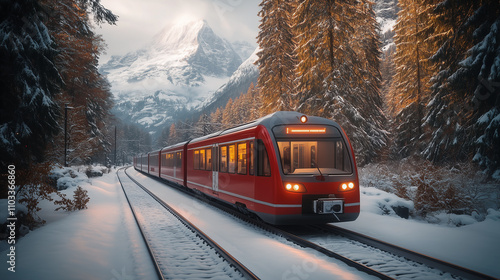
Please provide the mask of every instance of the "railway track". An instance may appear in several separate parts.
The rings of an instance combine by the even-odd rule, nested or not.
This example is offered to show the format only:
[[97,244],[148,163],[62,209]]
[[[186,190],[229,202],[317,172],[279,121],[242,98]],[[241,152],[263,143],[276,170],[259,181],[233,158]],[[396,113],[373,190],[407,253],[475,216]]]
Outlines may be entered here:
[[181,187],[175,184],[172,184],[159,178],[145,174],[150,178],[154,180],[159,181],[184,193],[193,196],[218,209],[222,210],[226,213],[239,219],[242,223],[262,230],[265,235],[279,238],[283,238],[301,247],[310,248],[318,252],[322,255],[339,260],[356,269],[365,273],[376,277],[380,279],[393,279],[393,278],[368,267],[358,262],[349,259],[339,254],[332,252],[313,243],[263,222],[252,217],[250,217],[240,212],[236,209],[229,205],[210,198],[202,194],[194,192],[186,188]]
[[208,279],[260,279],[190,222],[164,202],[127,174],[126,170],[122,169],[116,172],[120,183],[154,264],[159,279],[184,279],[188,278],[195,279],[199,278]]
[[491,279],[497,279],[490,276],[447,262],[410,250],[370,237],[356,232],[332,225],[322,225],[316,227],[326,233],[338,235],[348,238],[351,240],[355,241],[404,258],[416,263],[420,263],[433,268],[446,272],[464,279],[482,279],[486,280]]
[[206,196],[195,193],[188,189],[177,186],[155,177],[149,177],[155,180],[160,181],[185,193],[201,199],[206,203],[236,217],[245,224],[258,228],[263,231],[287,240],[305,248],[311,248],[325,256],[339,260],[358,270],[381,279],[495,279],[495,278],[461,267],[414,252],[409,250],[331,225],[292,227],[276,227],[265,223],[243,214],[233,207],[227,204],[221,203]]
[[335,252],[395,279],[496,279],[492,277],[449,263],[385,242],[351,231],[332,225],[317,225],[306,227],[289,227],[283,231],[293,235],[298,240],[305,240],[318,246],[327,252]]

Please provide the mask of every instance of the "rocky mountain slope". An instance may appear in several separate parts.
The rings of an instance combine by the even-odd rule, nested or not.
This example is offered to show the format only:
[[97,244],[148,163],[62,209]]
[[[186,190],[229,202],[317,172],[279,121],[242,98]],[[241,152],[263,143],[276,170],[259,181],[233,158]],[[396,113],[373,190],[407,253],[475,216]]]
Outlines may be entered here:
[[120,119],[141,124],[152,133],[156,133],[169,123],[173,122],[176,118],[198,105],[228,80],[241,63],[241,58],[228,41],[216,35],[205,20],[199,20],[183,24],[178,24],[166,27],[153,38],[144,48],[127,54],[123,56],[114,56],[100,68],[101,72],[106,75],[111,84],[111,89],[115,97],[115,113]]

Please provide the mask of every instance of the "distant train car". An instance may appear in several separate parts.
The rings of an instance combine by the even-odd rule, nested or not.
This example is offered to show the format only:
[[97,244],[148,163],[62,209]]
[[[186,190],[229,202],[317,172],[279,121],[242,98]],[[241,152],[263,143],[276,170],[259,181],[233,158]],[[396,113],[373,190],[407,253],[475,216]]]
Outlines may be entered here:
[[143,172],[147,172],[148,170],[148,154],[141,154],[137,160],[139,167],[138,171],[139,170]]
[[167,147],[161,150],[161,168],[159,177],[178,184],[186,186],[186,173],[185,163],[185,158],[186,152],[187,142],[183,142],[172,146]]
[[341,127],[334,121],[317,117],[308,116],[295,112],[277,112],[250,123],[178,144],[149,154],[149,169],[143,167],[137,170],[149,170],[150,174],[182,185],[235,205],[243,211],[252,213],[270,224],[294,224],[338,222],[355,220],[359,214],[360,207],[358,174],[353,150],[349,141]]

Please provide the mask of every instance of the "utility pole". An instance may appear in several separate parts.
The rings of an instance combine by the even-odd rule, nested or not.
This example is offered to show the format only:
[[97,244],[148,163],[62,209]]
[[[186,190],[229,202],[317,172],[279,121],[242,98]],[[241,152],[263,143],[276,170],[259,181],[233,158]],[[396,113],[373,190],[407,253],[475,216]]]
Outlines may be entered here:
[[73,107],[68,107],[68,104],[65,104],[65,110],[64,127],[64,166],[67,167],[67,137],[67,113],[68,109],[73,109]]
[[115,139],[113,140],[115,140],[114,147],[114,164],[116,168],[117,152],[117,128],[115,125],[114,135]]

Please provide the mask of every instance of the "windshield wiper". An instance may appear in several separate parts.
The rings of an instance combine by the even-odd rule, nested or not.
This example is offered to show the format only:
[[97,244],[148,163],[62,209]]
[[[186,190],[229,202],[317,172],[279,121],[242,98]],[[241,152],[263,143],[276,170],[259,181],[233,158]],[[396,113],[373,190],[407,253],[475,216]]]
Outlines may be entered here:
[[315,178],[319,181],[325,181],[325,177],[322,173],[320,169],[315,161],[316,160],[312,160],[312,162],[319,172],[320,176],[316,176]]

